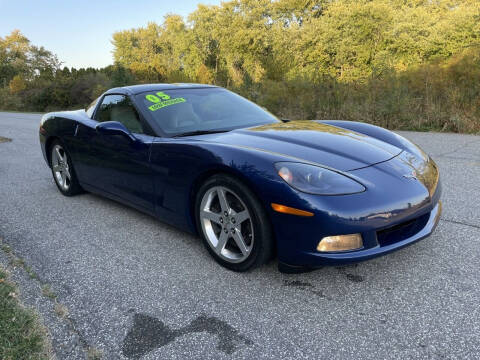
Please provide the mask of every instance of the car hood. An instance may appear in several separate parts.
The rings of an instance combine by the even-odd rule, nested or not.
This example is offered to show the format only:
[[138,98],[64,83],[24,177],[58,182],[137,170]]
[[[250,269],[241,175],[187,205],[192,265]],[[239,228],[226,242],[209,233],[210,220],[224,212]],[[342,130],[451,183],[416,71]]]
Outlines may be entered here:
[[302,160],[319,164],[342,171],[354,170],[389,160],[403,151],[399,148],[379,140],[353,131],[308,120],[306,121],[296,121],[263,125],[245,129],[239,129],[228,132],[211,135],[203,139],[235,146],[248,147],[272,153],[276,153],[293,158],[297,161]]

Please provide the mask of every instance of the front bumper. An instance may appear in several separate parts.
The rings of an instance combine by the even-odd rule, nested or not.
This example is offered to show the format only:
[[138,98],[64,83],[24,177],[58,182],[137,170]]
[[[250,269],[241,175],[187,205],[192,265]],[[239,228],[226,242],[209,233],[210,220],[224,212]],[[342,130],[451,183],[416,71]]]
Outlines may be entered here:
[[373,247],[365,249],[335,253],[327,253],[311,252],[303,254],[309,258],[308,265],[313,266],[320,264],[323,265],[346,264],[363,261],[389,253],[407,246],[427,237],[433,232],[438,223],[441,214],[442,206],[441,200],[439,201],[432,211],[429,213],[424,226],[419,231],[414,233],[410,236],[402,239],[384,244],[378,243],[378,235],[381,231],[375,231],[367,236],[373,236],[377,235],[377,245]]
[[[292,258],[285,259],[279,255],[279,267],[282,272],[288,272],[295,273],[330,265],[343,265],[360,262],[384,255],[400,249],[412,244],[425,238],[432,234],[438,224],[442,210],[442,203],[440,200],[430,213],[421,216],[416,220],[424,225],[406,237],[391,241],[379,241],[379,237],[384,235],[382,233],[390,228],[377,231],[373,230],[366,233],[362,233],[363,238],[369,238],[375,241],[376,245],[358,250],[347,251],[334,253],[323,253],[312,251],[300,251]],[[393,225],[394,231],[402,232],[401,228]]]
[[[359,177],[362,183],[367,184],[367,192],[344,196],[333,196],[329,197],[301,195],[302,200],[292,205],[300,209],[312,211],[315,215],[309,218],[280,214],[271,214],[277,240],[279,264],[283,267],[288,266],[293,268],[310,269],[328,265],[339,265],[362,261],[386,254],[414,243],[430,235],[434,230],[440,217],[442,206],[440,199],[441,195],[441,184],[439,180],[434,188],[429,190],[421,180],[398,176],[399,160],[387,162],[363,169],[350,172],[350,175]],[[363,247],[355,250],[338,252],[317,252],[317,244],[324,236],[353,234],[362,234]],[[400,168],[402,174],[406,169]]]

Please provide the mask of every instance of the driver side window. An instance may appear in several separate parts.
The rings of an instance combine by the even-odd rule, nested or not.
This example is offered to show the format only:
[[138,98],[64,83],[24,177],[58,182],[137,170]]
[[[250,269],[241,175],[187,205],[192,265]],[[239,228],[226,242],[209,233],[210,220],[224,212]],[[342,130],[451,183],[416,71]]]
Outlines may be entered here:
[[133,133],[145,134],[144,130],[138,114],[128,97],[123,95],[106,95],[96,113],[95,118],[98,122],[117,121],[121,123]]

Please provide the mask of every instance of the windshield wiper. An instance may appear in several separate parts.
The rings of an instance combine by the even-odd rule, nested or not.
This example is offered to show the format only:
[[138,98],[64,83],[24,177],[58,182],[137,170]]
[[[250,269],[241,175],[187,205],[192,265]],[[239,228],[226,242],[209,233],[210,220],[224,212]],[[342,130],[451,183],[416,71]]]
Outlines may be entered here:
[[229,130],[197,130],[195,131],[187,132],[178,134],[173,136],[174,137],[180,137],[191,136],[208,134],[223,133],[231,131]]

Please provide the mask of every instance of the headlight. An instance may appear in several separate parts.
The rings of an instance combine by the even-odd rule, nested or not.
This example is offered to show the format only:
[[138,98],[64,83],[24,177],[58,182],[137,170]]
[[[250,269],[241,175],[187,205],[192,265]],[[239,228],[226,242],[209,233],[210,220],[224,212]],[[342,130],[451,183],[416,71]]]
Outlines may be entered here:
[[320,195],[342,195],[358,193],[365,191],[365,187],[358,182],[346,176],[331,170],[303,163],[287,162],[279,162],[275,164],[279,176],[292,187],[302,192]]

